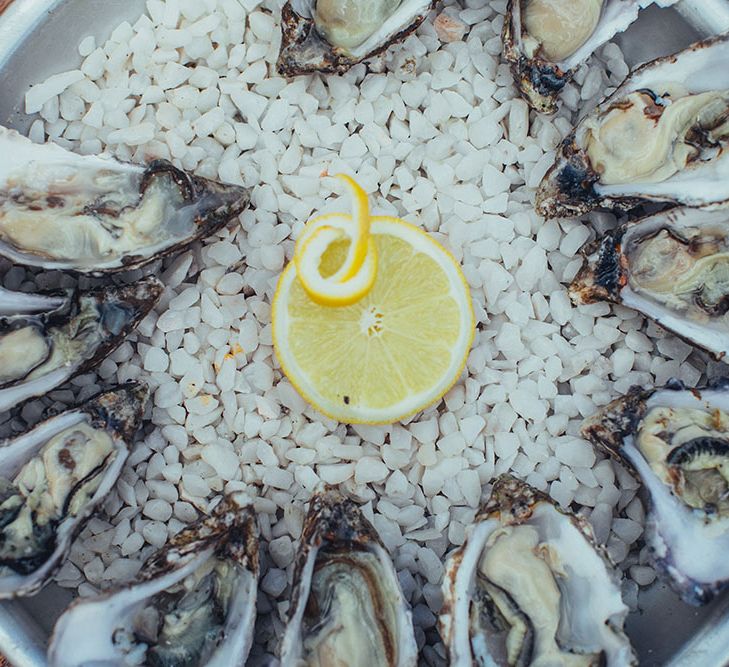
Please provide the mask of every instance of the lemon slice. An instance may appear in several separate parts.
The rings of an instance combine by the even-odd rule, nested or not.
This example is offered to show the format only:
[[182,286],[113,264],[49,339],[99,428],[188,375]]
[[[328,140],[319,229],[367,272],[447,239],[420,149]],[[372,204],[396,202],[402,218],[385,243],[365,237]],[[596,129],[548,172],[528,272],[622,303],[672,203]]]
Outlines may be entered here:
[[[443,396],[460,376],[474,336],[474,318],[469,291],[460,268],[447,251],[423,231],[399,219],[387,217],[372,217],[370,230],[377,257],[376,277],[370,290],[355,304],[337,308],[322,306],[310,297],[298,277],[295,263],[290,263],[281,276],[272,305],[273,339],[275,350],[284,372],[303,397],[324,414],[346,423],[391,423],[423,409]],[[326,248],[320,256],[321,275],[335,275],[349,255],[351,242],[343,235],[337,238],[327,238]]]

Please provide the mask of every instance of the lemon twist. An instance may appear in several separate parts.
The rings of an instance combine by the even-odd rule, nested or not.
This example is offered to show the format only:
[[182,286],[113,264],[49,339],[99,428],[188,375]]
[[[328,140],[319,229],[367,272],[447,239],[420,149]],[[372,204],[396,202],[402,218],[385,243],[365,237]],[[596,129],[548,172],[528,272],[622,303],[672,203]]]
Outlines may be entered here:
[[[321,305],[332,307],[348,306],[362,299],[373,286],[377,272],[377,251],[370,234],[371,220],[367,193],[350,177],[341,173],[337,177],[347,185],[352,195],[352,214],[330,214],[317,217],[308,222],[296,245],[293,259],[300,282],[311,299]],[[322,275],[322,261],[326,253],[336,244],[348,242],[349,246],[346,257],[336,272],[331,275]]]

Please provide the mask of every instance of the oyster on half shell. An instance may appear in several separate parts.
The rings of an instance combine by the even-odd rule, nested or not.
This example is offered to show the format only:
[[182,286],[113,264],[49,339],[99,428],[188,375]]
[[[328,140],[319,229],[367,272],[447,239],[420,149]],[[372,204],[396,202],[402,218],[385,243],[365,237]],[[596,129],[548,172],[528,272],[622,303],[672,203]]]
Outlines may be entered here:
[[106,156],[81,156],[53,144],[35,144],[15,131],[0,127],[0,154],[4,155],[0,167],[0,254],[18,264],[96,274],[139,267],[160,257],[180,251],[221,228],[244,209],[248,202],[248,191],[236,186],[219,184],[181,171],[168,162],[159,159],[145,166],[123,163]]
[[332,667],[345,665],[352,667],[414,667],[417,662],[417,648],[414,636],[410,609],[404,598],[390,557],[375,530],[354,502],[333,491],[325,491],[314,496],[306,518],[295,567],[293,591],[288,621],[281,649],[281,667]]
[[136,383],[129,383],[98,395],[77,408],[68,410],[39,424],[33,429],[11,439],[0,441],[0,599],[34,594],[49,580],[70,548],[71,543],[95,508],[106,496],[118,479],[141,420],[148,393],[146,386]]
[[150,667],[243,667],[253,640],[259,570],[257,529],[253,509],[231,497],[222,499],[210,515],[185,528],[145,563],[133,584],[92,598],[76,600],[61,616],[55,625],[48,653],[50,667],[87,667],[91,665],[144,665]]
[[729,210],[708,211],[688,209],[673,209],[620,227],[606,235],[586,250],[586,263],[570,286],[571,299],[578,305],[604,300],[620,304],[639,311],[675,334],[723,359],[729,354]]
[[376,55],[395,43],[401,41],[421,24],[435,4],[434,0],[338,0],[288,0],[282,9],[282,44],[277,66],[279,73],[287,77],[319,71],[326,73],[343,73],[356,64]]
[[712,386],[692,390],[675,380],[662,389],[632,388],[626,395],[614,401],[588,420],[583,427],[585,437],[627,466],[642,481],[648,500],[645,537],[653,564],[685,602],[696,605],[705,604],[729,585],[729,419],[729,383],[725,380]]
[[640,10],[653,4],[664,7],[674,4],[678,0],[509,0],[503,31],[504,57],[510,64],[518,88],[529,104],[538,111],[551,114],[557,110],[557,98],[580,64],[587,60],[591,54],[617,34],[627,29],[637,18]]
[[0,290],[0,411],[7,410],[32,397],[44,394],[99,363],[116,349],[154,306],[163,291],[162,283],[154,277],[146,277],[130,285],[105,287],[88,291],[77,291],[66,297],[51,295],[36,295]]
[[729,32],[717,37],[696,43],[679,53],[647,63],[634,71],[619,88],[581,121],[558,148],[555,164],[543,179],[536,196],[536,210],[547,218],[581,215],[597,207],[629,210],[646,201],[680,204],[693,207],[720,207],[729,203],[729,71]]
[[603,549],[596,544],[591,528],[583,518],[559,509],[549,497],[514,477],[505,474],[496,481],[490,498],[478,514],[464,544],[448,556],[443,584],[444,602],[440,618],[441,635],[447,647],[452,667],[493,666],[559,665],[566,667],[623,667],[637,662],[622,626],[629,610],[622,600],[618,574]]

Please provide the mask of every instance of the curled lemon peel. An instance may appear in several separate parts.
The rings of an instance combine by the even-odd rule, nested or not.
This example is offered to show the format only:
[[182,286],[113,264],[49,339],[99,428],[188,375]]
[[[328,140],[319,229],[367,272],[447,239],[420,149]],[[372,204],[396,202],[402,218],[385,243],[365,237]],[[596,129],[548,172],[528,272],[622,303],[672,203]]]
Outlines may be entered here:
[[[307,223],[296,245],[293,259],[300,282],[313,301],[325,306],[338,307],[350,305],[362,299],[371,289],[376,277],[377,269],[376,247],[370,235],[371,218],[367,194],[351,177],[339,173],[336,177],[349,187],[352,200],[352,214],[333,213],[315,217]],[[349,241],[347,253],[340,267],[331,276],[323,276],[321,272],[322,258],[332,245],[344,241]]]

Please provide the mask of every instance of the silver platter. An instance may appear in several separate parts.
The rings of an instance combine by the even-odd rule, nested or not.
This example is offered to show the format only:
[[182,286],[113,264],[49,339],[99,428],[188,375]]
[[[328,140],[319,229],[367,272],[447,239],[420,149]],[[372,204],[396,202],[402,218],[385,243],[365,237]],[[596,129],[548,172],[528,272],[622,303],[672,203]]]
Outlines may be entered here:
[[[127,20],[133,23],[144,10],[145,0],[0,0],[0,124],[26,131],[31,121],[22,111],[23,96],[29,85],[43,80],[49,75],[77,66],[79,62],[76,46],[83,37],[92,33],[101,44],[121,21]],[[729,662],[729,594],[720,597],[708,606],[698,609],[686,605],[661,583],[656,583],[640,594],[638,611],[629,616],[627,629],[643,667],[725,667]],[[616,39],[631,66],[679,50],[699,38],[729,30],[729,0],[682,0],[671,9],[648,8],[631,28]],[[33,598],[0,604],[0,651],[17,667],[46,667],[46,644],[54,622],[71,597],[68,592],[52,585]]]

